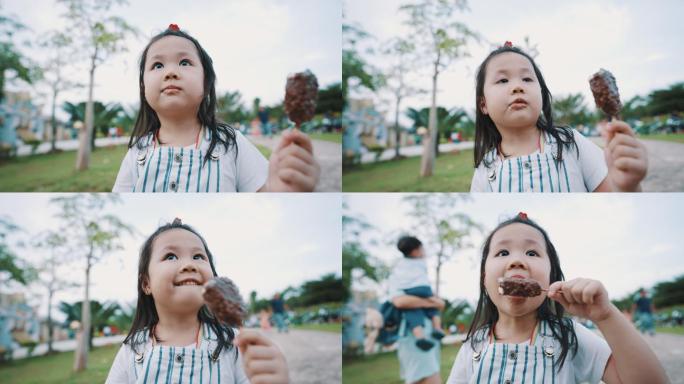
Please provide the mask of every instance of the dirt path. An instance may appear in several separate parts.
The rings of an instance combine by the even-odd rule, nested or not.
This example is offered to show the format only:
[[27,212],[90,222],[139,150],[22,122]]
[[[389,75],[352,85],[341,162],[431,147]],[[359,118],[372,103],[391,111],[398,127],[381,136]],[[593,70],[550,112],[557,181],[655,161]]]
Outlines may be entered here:
[[291,382],[297,384],[324,383],[328,384],[341,383],[342,375],[342,357],[341,334],[332,332],[293,330],[287,333],[278,333],[273,330],[266,333],[280,348],[285,355],[288,363]]

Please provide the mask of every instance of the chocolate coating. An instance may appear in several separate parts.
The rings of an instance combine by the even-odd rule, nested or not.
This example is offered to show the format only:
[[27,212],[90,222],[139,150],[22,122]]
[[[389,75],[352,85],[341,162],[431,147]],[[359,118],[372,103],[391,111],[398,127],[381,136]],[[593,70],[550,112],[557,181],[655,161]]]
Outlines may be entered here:
[[203,297],[207,305],[211,311],[219,320],[232,327],[240,327],[242,324],[247,311],[244,303],[237,287],[231,279],[224,277],[216,277],[205,284],[204,288]]
[[591,77],[589,81],[590,85],[597,107],[601,109],[604,113],[610,117],[617,117],[622,106],[620,99],[615,77],[608,71],[604,69],[601,69]]
[[503,295],[525,297],[534,297],[540,295],[542,291],[539,283],[531,279],[513,278],[498,278],[499,289],[499,293]]
[[314,116],[316,105],[318,89],[318,83],[314,74],[308,70],[288,76],[287,80],[284,107],[289,119],[295,123],[298,128],[303,122],[308,121]]

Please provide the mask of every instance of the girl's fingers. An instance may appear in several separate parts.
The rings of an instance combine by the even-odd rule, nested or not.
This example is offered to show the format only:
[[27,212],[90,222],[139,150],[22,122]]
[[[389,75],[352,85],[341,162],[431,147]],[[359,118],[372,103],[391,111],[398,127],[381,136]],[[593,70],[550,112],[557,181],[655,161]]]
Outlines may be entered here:
[[272,347],[268,346],[258,345],[252,345],[244,352],[243,357],[243,361],[254,360],[269,359],[273,357],[274,353]]
[[608,143],[607,148],[612,152],[617,146],[625,146],[637,148],[641,148],[641,145],[635,137],[623,134],[618,134],[613,137],[613,139]]
[[623,157],[613,160],[613,166],[618,170],[629,173],[639,173],[637,174],[645,173],[647,169],[647,165],[640,159],[638,159],[627,157]]
[[595,298],[600,291],[600,284],[596,281],[590,281],[584,289],[582,298],[584,303],[591,305],[595,304]]
[[255,375],[266,374],[272,374],[278,372],[278,368],[274,362],[275,361],[268,359],[270,360],[252,360],[245,362],[245,369],[247,373],[250,377]]
[[282,150],[278,151],[278,158],[281,162],[284,158],[291,157],[296,157],[308,163],[314,163],[314,158],[312,154],[301,147],[295,145],[291,145],[282,149]]
[[549,286],[548,291],[548,295],[550,296],[555,295],[553,296],[557,295],[562,288],[563,284],[564,283],[560,281],[556,281]]
[[586,280],[581,279],[577,281],[573,285],[571,289],[571,292],[574,302],[580,304],[586,304],[586,303],[583,299],[583,294],[586,287],[590,282]]
[[638,159],[642,157],[642,152],[640,148],[633,147],[624,145],[619,145],[611,151],[611,155],[614,161],[615,160],[622,157],[626,157]]
[[285,131],[282,136],[281,140],[276,149],[279,150],[288,146],[293,143],[309,152],[313,153],[313,148],[311,139],[306,135],[296,128],[295,130]]
[[298,171],[306,175],[313,175],[314,173],[315,167],[312,165],[295,156],[288,156],[288,157],[280,159],[279,165],[279,169],[290,169]]
[[296,191],[303,190],[308,191],[312,190],[315,186],[315,178],[311,176],[306,175],[298,171],[288,168],[278,170],[278,176],[283,182],[292,186]]
[[619,120],[615,120],[610,122],[606,125],[606,129],[609,134],[623,134],[628,135],[634,137],[636,136],[633,130],[628,124],[623,121]]

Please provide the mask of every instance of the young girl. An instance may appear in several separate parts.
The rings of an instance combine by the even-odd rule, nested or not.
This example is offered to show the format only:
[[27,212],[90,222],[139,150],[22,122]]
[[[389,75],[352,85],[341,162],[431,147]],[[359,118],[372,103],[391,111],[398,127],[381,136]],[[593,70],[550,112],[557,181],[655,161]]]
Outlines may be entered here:
[[314,158],[311,140],[298,130],[286,131],[277,147],[271,155],[270,162],[239,132],[216,118],[215,74],[211,58],[195,39],[179,29],[177,25],[171,24],[168,29],[152,38],[141,55],[139,72],[140,102],[141,106],[129,144],[129,150],[123,161],[112,192],[196,192],[313,191],[320,172],[319,166]]
[[[619,383],[664,383],[669,382],[662,367],[654,354],[632,325],[610,301],[606,290],[600,281],[581,278],[565,281],[557,253],[546,232],[522,212],[517,217],[503,222],[488,236],[483,247],[480,280],[480,295],[475,314],[465,342],[458,353],[447,383],[576,383],[587,382],[596,383],[602,380],[608,384]],[[535,280],[548,292],[535,297],[504,296],[499,294],[497,279],[501,277],[517,277]],[[605,340],[573,320],[564,317],[565,310],[572,315],[587,318],[597,325]]]
[[640,191],[640,181],[646,176],[647,164],[646,148],[636,138],[631,128],[625,122],[614,120],[607,124],[604,131],[606,143],[603,153],[600,148],[573,129],[554,126],[551,108],[551,95],[542,75],[534,61],[529,55],[508,43],[490,53],[480,66],[476,78],[476,125],[474,159],[475,169],[471,185],[471,192],[567,192]]
[[201,235],[177,219],[172,223],[161,226],[146,240],[141,249],[138,271],[138,297],[135,316],[130,330],[112,365],[106,383],[155,383],[159,382],[188,383],[288,383],[288,369],[283,355],[273,343],[255,331],[243,330],[237,337],[235,331],[219,322],[204,304],[201,285],[217,275],[214,265],[213,257]]

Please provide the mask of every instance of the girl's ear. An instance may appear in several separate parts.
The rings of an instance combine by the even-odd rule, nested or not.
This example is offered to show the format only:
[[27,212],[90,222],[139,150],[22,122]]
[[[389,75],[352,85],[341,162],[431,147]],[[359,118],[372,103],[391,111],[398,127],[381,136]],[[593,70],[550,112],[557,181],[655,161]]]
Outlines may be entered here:
[[481,97],[479,105],[481,112],[486,115],[488,114],[487,110],[486,103],[484,96],[482,97]]
[[144,276],[142,280],[142,288],[143,292],[147,295],[150,295],[151,293],[150,285],[149,282],[149,278],[146,276]]

